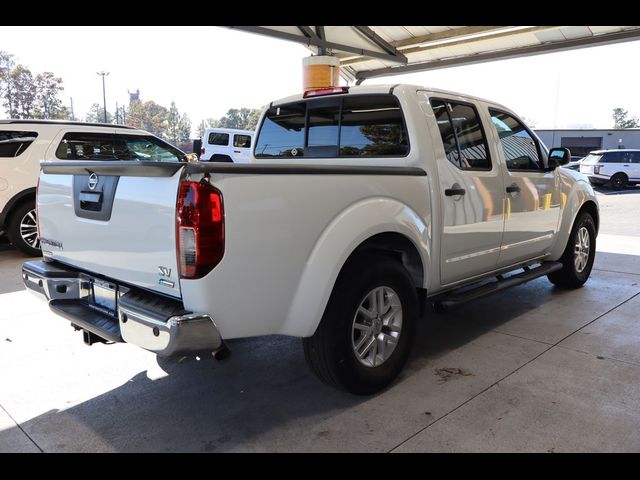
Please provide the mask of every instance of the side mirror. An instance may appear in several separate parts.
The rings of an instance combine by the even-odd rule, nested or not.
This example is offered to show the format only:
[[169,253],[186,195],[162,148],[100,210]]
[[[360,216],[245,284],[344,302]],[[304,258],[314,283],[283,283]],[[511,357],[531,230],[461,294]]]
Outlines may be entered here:
[[190,163],[198,162],[199,158],[197,154],[195,153],[189,153],[185,155],[186,161]]
[[571,154],[569,148],[553,148],[549,151],[548,160],[549,170],[553,170],[558,167],[570,163],[571,158]]

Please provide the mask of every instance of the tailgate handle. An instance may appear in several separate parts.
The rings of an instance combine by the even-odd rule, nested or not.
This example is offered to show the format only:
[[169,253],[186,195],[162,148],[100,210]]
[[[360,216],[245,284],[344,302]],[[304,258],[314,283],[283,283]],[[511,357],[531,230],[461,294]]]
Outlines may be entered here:
[[88,192],[82,191],[79,195],[80,204],[80,208],[84,210],[100,211],[102,206],[103,192]]

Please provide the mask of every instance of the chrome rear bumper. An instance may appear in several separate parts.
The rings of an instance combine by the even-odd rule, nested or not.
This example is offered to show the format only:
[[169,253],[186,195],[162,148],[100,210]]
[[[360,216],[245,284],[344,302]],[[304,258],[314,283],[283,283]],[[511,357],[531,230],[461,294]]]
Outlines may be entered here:
[[115,311],[108,311],[92,302],[92,282],[96,279],[91,275],[57,263],[38,261],[31,261],[23,264],[22,271],[23,281],[27,289],[48,301],[52,310],[65,318],[78,327],[109,341],[130,343],[163,356],[168,356],[181,353],[208,351],[216,351],[223,348],[223,341],[213,320],[209,315],[187,312],[180,301],[122,285],[115,281],[109,281],[117,290]]

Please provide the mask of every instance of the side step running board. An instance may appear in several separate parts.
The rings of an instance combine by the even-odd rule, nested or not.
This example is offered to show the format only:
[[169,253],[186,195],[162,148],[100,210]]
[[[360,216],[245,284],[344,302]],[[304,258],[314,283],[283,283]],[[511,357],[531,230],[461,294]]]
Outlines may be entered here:
[[495,282],[459,292],[453,291],[448,294],[443,294],[442,297],[435,299],[435,302],[444,307],[448,307],[468,302],[506,289],[514,286],[522,284],[561,269],[564,266],[559,262],[543,262],[540,266],[533,268],[525,267],[522,273],[505,278],[501,276],[497,276],[498,280]]

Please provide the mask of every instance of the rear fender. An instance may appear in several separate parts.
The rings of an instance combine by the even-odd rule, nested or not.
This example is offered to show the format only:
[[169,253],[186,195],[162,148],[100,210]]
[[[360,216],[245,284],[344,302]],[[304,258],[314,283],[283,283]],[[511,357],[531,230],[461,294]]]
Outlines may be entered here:
[[316,242],[302,274],[294,297],[281,331],[282,334],[300,337],[309,337],[314,333],[320,321],[338,275],[347,260],[357,247],[369,238],[380,233],[391,232],[403,235],[415,245],[421,257],[423,268],[424,287],[426,287],[430,262],[430,218],[425,222],[414,210],[399,201],[387,198],[371,198],[352,205],[343,211],[330,223]]

